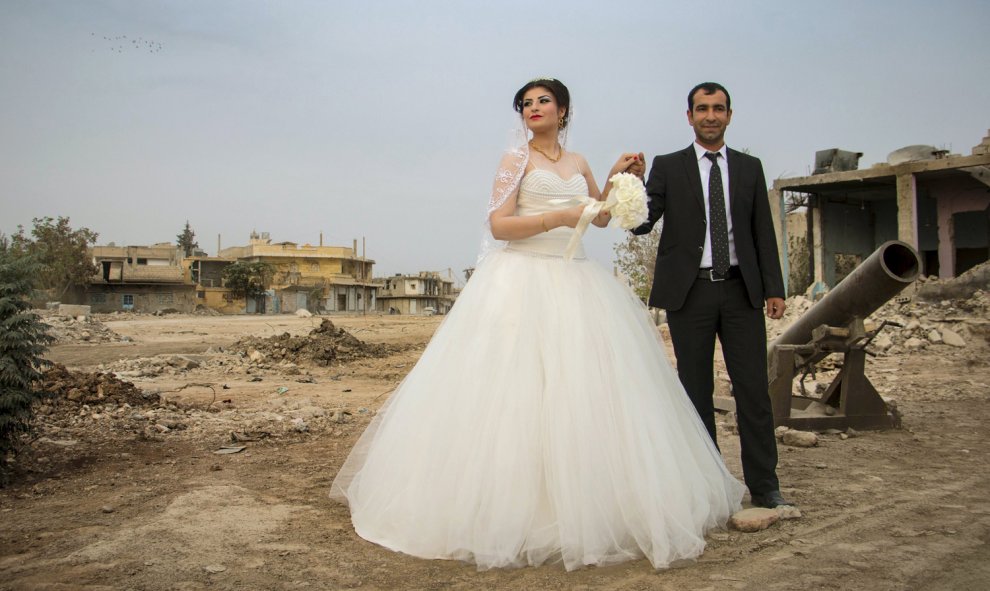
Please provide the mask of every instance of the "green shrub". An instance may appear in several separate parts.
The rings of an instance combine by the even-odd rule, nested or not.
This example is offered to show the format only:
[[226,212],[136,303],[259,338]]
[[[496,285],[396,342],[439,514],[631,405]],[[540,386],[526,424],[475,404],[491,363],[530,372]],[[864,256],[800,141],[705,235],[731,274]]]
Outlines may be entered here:
[[8,473],[7,457],[16,452],[21,435],[29,431],[33,416],[33,403],[46,395],[38,389],[42,368],[50,363],[41,357],[53,339],[47,332],[48,328],[35,313],[31,312],[28,301],[32,290],[32,280],[36,275],[38,266],[31,258],[9,248],[5,240],[0,235],[0,482],[6,481]]

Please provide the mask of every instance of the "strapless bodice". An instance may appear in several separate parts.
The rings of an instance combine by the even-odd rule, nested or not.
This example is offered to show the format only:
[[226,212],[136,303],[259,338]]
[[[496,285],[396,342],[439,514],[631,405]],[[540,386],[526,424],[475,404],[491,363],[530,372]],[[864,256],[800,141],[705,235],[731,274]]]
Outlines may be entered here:
[[[565,180],[551,171],[535,169],[526,173],[521,182],[517,199],[516,216],[537,216],[546,213],[579,205],[588,194],[588,187],[584,177],[577,173]],[[566,247],[575,230],[569,227],[560,227],[525,239],[509,241],[507,249],[551,256],[563,256]],[[583,246],[579,246],[574,258],[585,258]]]

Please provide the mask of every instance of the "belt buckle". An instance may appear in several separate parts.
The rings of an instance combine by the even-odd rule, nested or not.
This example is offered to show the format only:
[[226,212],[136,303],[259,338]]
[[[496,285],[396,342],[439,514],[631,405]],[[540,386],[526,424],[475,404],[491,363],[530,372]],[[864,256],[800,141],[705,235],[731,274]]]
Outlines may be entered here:
[[714,272],[714,268],[712,267],[713,268],[709,268],[709,277],[710,281],[715,282],[725,281],[726,277],[720,278],[716,278]]

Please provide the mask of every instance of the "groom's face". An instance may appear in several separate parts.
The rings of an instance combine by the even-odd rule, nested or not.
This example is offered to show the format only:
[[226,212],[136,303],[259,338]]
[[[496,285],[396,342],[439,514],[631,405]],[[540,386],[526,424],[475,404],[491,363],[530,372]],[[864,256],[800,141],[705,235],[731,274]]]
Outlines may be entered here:
[[693,96],[693,109],[687,112],[689,123],[694,129],[698,143],[710,149],[719,149],[724,142],[724,133],[731,120],[732,110],[727,108],[727,98],[724,92],[719,90],[711,94],[705,94],[704,89],[699,89]]

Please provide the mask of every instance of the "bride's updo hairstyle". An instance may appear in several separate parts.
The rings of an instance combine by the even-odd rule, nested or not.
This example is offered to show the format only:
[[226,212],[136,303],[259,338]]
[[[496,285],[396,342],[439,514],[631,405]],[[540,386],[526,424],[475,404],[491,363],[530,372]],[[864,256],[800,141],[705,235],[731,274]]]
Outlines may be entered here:
[[551,78],[537,78],[528,82],[515,94],[513,102],[515,111],[521,114],[523,109],[522,105],[524,96],[528,91],[534,88],[546,88],[554,97],[559,107],[563,108],[565,111],[560,129],[566,128],[570,117],[570,99],[569,92],[566,86],[558,80]]

